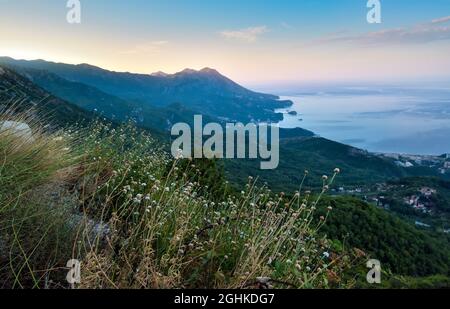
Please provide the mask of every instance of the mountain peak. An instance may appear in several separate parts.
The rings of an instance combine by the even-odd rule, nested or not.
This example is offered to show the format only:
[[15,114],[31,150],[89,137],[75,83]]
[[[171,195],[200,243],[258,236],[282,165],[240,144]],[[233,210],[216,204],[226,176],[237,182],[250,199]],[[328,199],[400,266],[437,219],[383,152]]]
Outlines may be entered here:
[[96,66],[86,63],[81,63],[77,65],[78,67],[88,69],[101,69],[100,67]]
[[199,71],[199,72],[211,74],[217,75],[221,75],[217,70],[207,67],[204,68]]
[[217,70],[207,67],[204,68],[200,70],[198,70],[187,68],[175,74],[200,74],[198,73],[209,75],[221,76],[221,75]]
[[193,69],[187,68],[175,74],[191,74],[199,72]]
[[170,75],[171,74],[166,73],[162,71],[157,71],[159,72],[155,72],[151,74],[151,76],[164,77],[166,77]]

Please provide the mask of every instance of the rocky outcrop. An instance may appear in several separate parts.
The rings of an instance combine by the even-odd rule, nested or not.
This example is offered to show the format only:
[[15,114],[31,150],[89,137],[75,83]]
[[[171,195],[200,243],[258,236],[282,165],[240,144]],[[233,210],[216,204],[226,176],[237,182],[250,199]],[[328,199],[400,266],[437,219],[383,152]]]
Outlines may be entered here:
[[21,138],[28,141],[34,141],[32,131],[29,125],[25,123],[21,122],[11,121],[2,121],[4,122],[0,122],[0,133],[7,132],[19,138]]

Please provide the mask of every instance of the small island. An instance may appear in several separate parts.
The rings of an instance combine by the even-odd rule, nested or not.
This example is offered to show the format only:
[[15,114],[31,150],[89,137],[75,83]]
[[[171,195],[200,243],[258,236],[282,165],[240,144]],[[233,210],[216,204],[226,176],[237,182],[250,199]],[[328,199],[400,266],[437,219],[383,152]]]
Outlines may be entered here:
[[297,116],[298,113],[295,111],[289,111],[288,114],[293,116]]

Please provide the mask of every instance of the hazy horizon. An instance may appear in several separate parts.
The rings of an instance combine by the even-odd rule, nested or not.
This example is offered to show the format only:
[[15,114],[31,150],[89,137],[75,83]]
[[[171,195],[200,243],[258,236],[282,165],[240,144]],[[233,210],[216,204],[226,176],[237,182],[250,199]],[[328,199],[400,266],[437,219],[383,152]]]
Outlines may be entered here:
[[[411,87],[415,88],[420,87],[445,87],[450,89],[448,85],[450,81],[450,77],[436,78],[430,78],[429,80],[405,78],[404,79],[390,82],[385,80],[300,80],[272,81],[268,80],[262,81],[238,81],[231,76],[225,75],[228,78],[247,88],[254,91],[272,92],[279,95],[295,95],[297,92],[306,90],[329,91],[335,89],[344,89],[350,87],[369,87],[373,89],[378,89],[386,87]],[[153,72],[136,72],[129,70],[114,70],[102,67],[94,63],[72,63],[60,61],[54,59],[32,58],[15,58],[9,55],[4,55],[0,54],[0,58],[2,57],[11,58],[15,60],[36,61],[44,61],[54,63],[59,63],[73,65],[89,65],[110,71],[124,73],[151,75],[157,73],[175,74],[187,69],[198,70],[209,68],[216,69],[215,67],[203,67],[198,69],[194,69],[187,67],[178,71],[170,72],[162,70]],[[217,71],[222,74],[224,72]]]
[[66,1],[44,0],[40,1],[14,0],[0,0],[0,54],[21,59],[42,59],[72,64],[87,63],[111,70],[150,74],[159,71],[174,73],[187,68],[198,69],[210,66],[243,85],[333,82],[350,82],[355,81],[395,83],[413,81],[450,80],[450,0],[422,1],[382,1],[382,24],[368,24],[367,19],[367,1],[301,1],[256,1],[217,3],[174,1],[169,4],[153,1],[81,1],[81,24],[69,24],[66,19],[67,12]]

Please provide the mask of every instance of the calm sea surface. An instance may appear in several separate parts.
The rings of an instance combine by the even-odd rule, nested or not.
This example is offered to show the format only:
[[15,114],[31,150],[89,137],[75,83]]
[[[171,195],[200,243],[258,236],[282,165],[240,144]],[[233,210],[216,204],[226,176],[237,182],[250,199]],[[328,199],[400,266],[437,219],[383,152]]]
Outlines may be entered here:
[[[376,92],[371,91],[349,90],[333,93],[308,93],[282,97],[282,99],[290,99],[295,103],[291,108],[277,110],[284,113],[284,120],[280,123],[280,127],[290,128],[301,127],[310,130],[323,137],[375,152],[394,152],[416,154],[437,154],[450,153],[450,89],[390,89]],[[298,115],[289,115],[288,111],[295,111]]]

